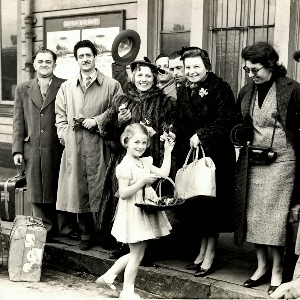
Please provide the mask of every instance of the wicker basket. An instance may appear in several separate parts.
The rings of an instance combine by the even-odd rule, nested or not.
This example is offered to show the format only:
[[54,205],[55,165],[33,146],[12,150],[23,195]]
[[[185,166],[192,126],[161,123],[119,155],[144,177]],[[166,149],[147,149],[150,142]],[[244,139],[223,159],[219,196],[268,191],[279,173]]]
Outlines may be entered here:
[[[184,199],[176,197],[176,192],[175,185],[174,181],[170,178],[169,177],[165,177],[160,179],[156,188],[156,191],[158,195],[158,201],[154,201],[151,199],[145,199],[145,189],[143,189],[143,202],[141,203],[135,203],[136,206],[146,210],[157,211],[171,209],[183,204],[184,203]],[[163,196],[161,194],[162,187],[162,183],[164,182],[167,181],[171,183],[173,188],[173,195]]]

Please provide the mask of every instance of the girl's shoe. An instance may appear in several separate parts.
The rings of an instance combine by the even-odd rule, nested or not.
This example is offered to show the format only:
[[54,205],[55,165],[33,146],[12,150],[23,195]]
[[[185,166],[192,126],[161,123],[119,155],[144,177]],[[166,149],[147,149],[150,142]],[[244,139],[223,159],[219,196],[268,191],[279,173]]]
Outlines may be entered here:
[[99,286],[110,289],[111,290],[116,291],[116,286],[112,283],[108,283],[104,280],[102,276],[100,277],[95,281]]
[[122,291],[120,294],[119,298],[123,299],[134,300],[141,299],[139,295],[133,292],[131,293],[126,293]]

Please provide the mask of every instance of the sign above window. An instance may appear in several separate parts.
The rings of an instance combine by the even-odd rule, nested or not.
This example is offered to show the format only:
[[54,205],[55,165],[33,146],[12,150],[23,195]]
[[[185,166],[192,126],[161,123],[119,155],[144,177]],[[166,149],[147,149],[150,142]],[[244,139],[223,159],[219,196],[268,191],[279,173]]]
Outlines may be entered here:
[[63,21],[63,27],[64,29],[75,28],[89,27],[96,26],[100,26],[100,18],[82,18],[78,19],[68,20]]

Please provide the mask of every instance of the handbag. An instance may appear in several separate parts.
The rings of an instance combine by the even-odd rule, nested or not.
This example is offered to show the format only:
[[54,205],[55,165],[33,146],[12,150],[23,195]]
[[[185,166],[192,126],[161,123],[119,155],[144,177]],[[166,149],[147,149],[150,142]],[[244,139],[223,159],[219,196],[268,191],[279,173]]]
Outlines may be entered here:
[[262,165],[266,165],[270,164],[276,160],[277,156],[277,152],[273,151],[272,149],[274,138],[276,126],[278,115],[278,108],[276,111],[275,120],[274,124],[272,137],[270,147],[264,147],[249,145],[249,141],[247,144],[248,148],[248,153],[249,163],[253,164]]
[[[213,161],[210,157],[206,157],[203,147],[200,145],[201,152],[203,157],[199,160],[199,147],[190,149],[182,168],[178,170],[175,179],[176,194],[175,197],[181,198],[186,200],[198,196],[203,196],[216,197],[215,165]],[[193,160],[189,165],[188,162],[190,157],[193,151],[194,153]]]
[[[175,198],[174,196],[175,192],[175,185],[174,181],[170,178],[169,177],[165,177],[160,179],[155,190],[158,196],[158,197],[157,201],[156,201],[152,199],[147,199],[145,196],[145,187],[143,187],[142,191],[142,195],[143,199],[142,203],[135,203],[135,206],[145,209],[149,211],[157,211],[170,209],[175,207],[184,203],[184,200],[179,198]],[[173,191],[173,195],[162,196],[162,184],[163,182],[167,182],[171,183]]]

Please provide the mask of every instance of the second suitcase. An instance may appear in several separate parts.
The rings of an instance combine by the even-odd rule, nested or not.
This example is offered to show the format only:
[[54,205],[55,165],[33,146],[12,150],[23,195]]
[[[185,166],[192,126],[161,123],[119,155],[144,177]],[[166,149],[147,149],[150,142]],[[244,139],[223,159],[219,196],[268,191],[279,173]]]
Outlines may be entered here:
[[32,216],[32,214],[31,203],[27,201],[27,188],[25,187],[21,188],[16,188],[15,191],[15,214],[18,215]]
[[25,171],[22,171],[22,172],[15,176],[11,178],[0,181],[0,193],[1,197],[0,202],[0,214],[1,220],[12,221],[13,221],[16,215],[15,210],[15,189],[20,187],[24,187],[26,184]]

